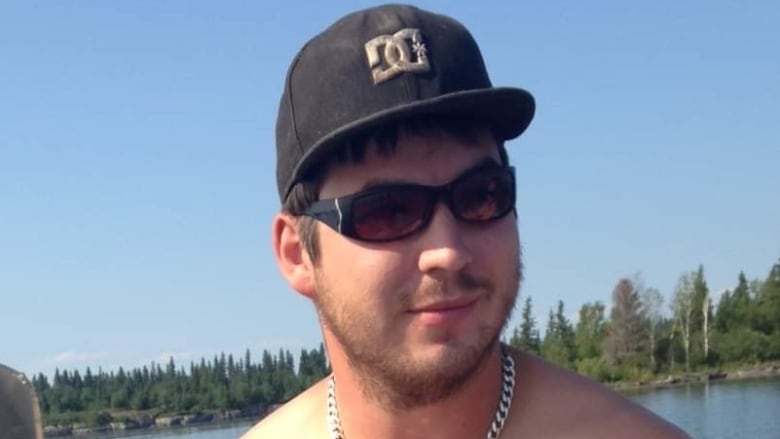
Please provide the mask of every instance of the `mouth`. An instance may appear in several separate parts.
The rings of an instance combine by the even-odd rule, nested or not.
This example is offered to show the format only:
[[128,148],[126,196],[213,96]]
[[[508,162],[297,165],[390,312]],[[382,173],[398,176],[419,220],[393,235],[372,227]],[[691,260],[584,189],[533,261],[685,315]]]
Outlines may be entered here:
[[454,299],[437,301],[410,309],[409,313],[419,319],[422,324],[439,326],[444,325],[446,326],[456,324],[462,321],[471,314],[475,307],[478,299],[474,297],[468,297]]

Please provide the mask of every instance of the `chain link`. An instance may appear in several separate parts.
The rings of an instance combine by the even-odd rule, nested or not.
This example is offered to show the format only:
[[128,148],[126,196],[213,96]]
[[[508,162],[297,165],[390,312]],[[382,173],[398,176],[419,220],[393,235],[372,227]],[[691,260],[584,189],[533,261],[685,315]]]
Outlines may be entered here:
[[[497,439],[500,433],[503,428],[511,407],[515,384],[515,371],[513,358],[506,352],[502,350],[502,389],[497,410],[486,437],[489,439]],[[327,407],[328,425],[331,432],[330,439],[345,439],[341,424],[335,396],[335,378],[332,374],[328,382]]]

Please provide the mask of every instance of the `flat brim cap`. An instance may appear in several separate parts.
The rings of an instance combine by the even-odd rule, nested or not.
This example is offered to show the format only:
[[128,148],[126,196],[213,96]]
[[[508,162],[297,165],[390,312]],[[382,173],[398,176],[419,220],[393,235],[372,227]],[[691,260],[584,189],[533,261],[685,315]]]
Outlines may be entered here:
[[472,114],[489,125],[500,141],[518,137],[532,121],[535,108],[534,98],[524,89],[508,87],[493,87],[477,44],[466,28],[454,19],[409,6],[387,5],[356,12],[346,16],[308,42],[297,55],[290,67],[280,105],[276,128],[277,164],[277,181],[280,199],[285,199],[293,185],[302,179],[314,166],[324,163],[352,137],[386,123],[419,115],[438,113]]

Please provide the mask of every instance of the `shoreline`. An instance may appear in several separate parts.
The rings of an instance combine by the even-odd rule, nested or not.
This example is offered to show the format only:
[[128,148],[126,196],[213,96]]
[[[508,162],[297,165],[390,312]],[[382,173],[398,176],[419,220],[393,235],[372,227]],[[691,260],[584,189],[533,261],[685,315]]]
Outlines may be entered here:
[[646,390],[651,390],[674,387],[693,384],[704,384],[720,382],[732,382],[756,379],[775,378],[780,377],[780,363],[769,363],[750,368],[742,368],[731,371],[719,369],[711,371],[676,374],[671,374],[662,379],[658,379],[650,381],[619,382],[613,383],[602,383],[606,386],[618,392],[628,392]]
[[[247,429],[260,418],[250,415],[230,418],[228,419],[214,416],[198,417],[191,414],[171,417],[161,417],[157,419],[164,419],[164,422],[158,422],[154,419],[137,420],[130,423],[122,422],[113,422],[108,425],[96,427],[86,427],[78,424],[68,425],[44,425],[44,438],[93,438],[97,437],[116,438],[132,437],[138,435],[142,435],[175,431],[190,428],[226,428],[232,426],[247,425]],[[168,422],[171,418],[174,422]]]
[[[44,438],[69,437],[92,438],[102,434],[111,437],[129,437],[139,434],[173,431],[184,428],[205,427],[221,428],[245,423],[249,426],[263,418],[265,414],[269,413],[276,407],[272,406],[264,413],[256,413],[240,415],[234,411],[226,413],[215,413],[204,415],[151,416],[147,415],[141,416],[130,422],[113,422],[105,426],[97,427],[87,427],[77,424],[72,425],[44,426]],[[671,374],[661,379],[646,381],[603,383],[606,387],[621,393],[627,393],[676,387],[685,385],[743,381],[755,379],[776,378],[780,377],[780,363],[768,363],[749,368],[741,368],[730,371],[718,369],[711,371],[677,374]]]

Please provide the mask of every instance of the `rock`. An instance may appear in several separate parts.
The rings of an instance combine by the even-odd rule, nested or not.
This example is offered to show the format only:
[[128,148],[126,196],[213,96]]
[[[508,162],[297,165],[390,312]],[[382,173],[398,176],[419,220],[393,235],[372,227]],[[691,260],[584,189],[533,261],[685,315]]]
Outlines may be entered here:
[[127,421],[127,430],[143,429],[148,428],[155,425],[155,419],[148,415],[144,415],[142,416],[138,416]]
[[240,418],[242,415],[242,411],[240,410],[226,410],[221,413],[221,417],[219,417],[223,420],[232,420]]
[[58,425],[56,426],[45,426],[43,430],[44,432],[44,437],[53,437],[70,436],[72,433],[72,426],[64,426]]
[[171,417],[159,417],[155,419],[155,425],[157,426],[168,427],[181,425],[182,417],[178,416],[173,416]]
[[198,415],[189,415],[182,417],[181,425],[190,425],[211,422],[214,418],[214,414],[200,414]]
[[710,381],[725,379],[728,375],[727,373],[720,371],[716,371],[718,372],[711,373],[707,375],[707,380]]

